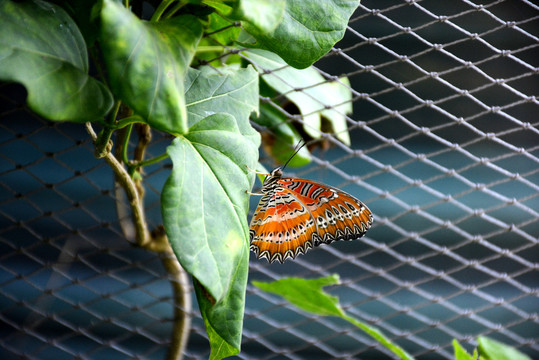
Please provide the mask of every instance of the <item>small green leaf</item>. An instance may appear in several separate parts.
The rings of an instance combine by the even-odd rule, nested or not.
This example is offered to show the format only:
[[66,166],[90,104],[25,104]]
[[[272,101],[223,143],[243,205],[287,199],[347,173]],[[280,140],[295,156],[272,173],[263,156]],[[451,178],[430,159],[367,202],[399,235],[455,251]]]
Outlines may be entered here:
[[339,278],[337,274],[322,278],[309,280],[298,278],[287,278],[268,283],[253,281],[253,285],[267,292],[273,293],[282,296],[291,303],[301,309],[308,312],[321,315],[331,315],[341,317],[344,313],[338,302],[338,298],[325,293],[321,288],[331,285],[335,285],[339,283]]
[[262,33],[273,31],[282,20],[284,13],[286,2],[285,0],[238,0],[234,1],[204,0],[203,3],[213,7],[219,11],[224,16],[232,20],[235,20],[250,24],[251,27]]
[[185,96],[187,106],[189,126],[193,125],[202,119],[212,114],[219,113],[227,113],[233,115],[238,124],[240,132],[254,144],[260,144],[260,135],[252,127],[249,122],[249,117],[252,112],[258,112],[259,99],[258,94],[258,73],[250,66],[246,68],[220,68],[218,72],[210,67],[203,67],[198,70],[190,68],[185,83],[186,92]]
[[320,315],[324,315],[337,316],[355,325],[376,340],[382,345],[404,360],[414,360],[409,354],[397,345],[392,343],[382,332],[375,327],[360,321],[346,314],[339,305],[338,298],[325,293],[322,289],[325,286],[339,284],[339,279],[338,275],[334,275],[323,278],[309,280],[298,278],[287,278],[268,283],[253,281],[253,285],[265,291],[279,295],[283,297],[291,303],[301,309],[308,312]]
[[264,143],[269,148],[266,148],[275,159],[282,164],[286,163],[289,159],[288,166],[295,167],[306,166],[311,160],[311,156],[307,148],[303,147],[295,154],[295,148],[300,142],[302,138],[293,126],[288,122],[288,118],[280,111],[269,104],[265,103],[260,106],[260,115],[251,117],[253,121],[260,125],[265,126],[269,131],[265,142]]
[[287,0],[284,15],[281,20],[273,31],[264,31],[259,28],[248,23],[244,24],[244,29],[257,39],[257,46],[270,50],[280,56],[290,65],[298,69],[307,68],[324,55],[329,52],[335,43],[343,38],[349,19],[359,4],[359,0],[328,0],[324,1],[316,0],[307,0],[297,1]]
[[486,360],[531,360],[527,355],[507,345],[489,338],[487,337],[479,337],[478,340],[479,345],[478,346],[480,356]]
[[[233,43],[237,38],[241,30],[240,26],[230,26],[232,25],[230,21],[225,19],[217,13],[212,13],[209,17],[209,25],[207,29],[206,28],[206,33],[211,33],[210,37],[214,39],[223,45],[229,45]],[[220,30],[226,27],[229,27],[225,30]]]
[[477,351],[475,348],[472,355],[468,354],[466,351],[459,343],[455,338],[453,341],[455,360],[477,360]]
[[110,0],[104,0],[101,15],[102,22],[100,39],[112,91],[150,124],[154,128],[176,134],[184,134],[188,129],[184,93],[184,80],[190,63],[202,34],[202,25],[198,19],[190,15],[179,16],[157,23],[150,23],[139,19],[122,5]]
[[[319,72],[312,68],[300,70],[288,67],[284,61],[276,55],[268,51],[256,49],[250,49],[244,53],[259,72],[264,82],[277,91],[285,96],[297,106],[303,116],[304,129],[312,138],[321,138],[321,117],[325,117],[330,123],[333,131],[338,139],[350,146],[350,139],[346,122],[346,115],[352,113],[352,96],[347,78],[342,78],[337,82],[326,82]],[[297,87],[304,90],[296,91]],[[265,73],[268,69],[271,73]]]
[[14,2],[5,0],[0,2],[0,80],[20,82],[25,86],[28,93],[27,103],[30,108],[38,114],[51,120],[81,122],[101,120],[112,107],[113,100],[111,94],[104,85],[88,75],[88,62],[86,45],[75,23],[61,7],[41,1]]
[[199,121],[190,128],[187,135],[177,137],[167,151],[173,163],[173,169],[163,189],[161,198],[163,221],[170,243],[181,264],[196,280],[197,297],[210,339],[212,350],[211,358],[217,359],[239,353],[240,348],[249,255],[247,214],[249,204],[247,191],[253,186],[255,173],[246,169],[256,167],[260,138],[246,138],[242,133],[238,121],[231,114],[220,113],[211,115]]

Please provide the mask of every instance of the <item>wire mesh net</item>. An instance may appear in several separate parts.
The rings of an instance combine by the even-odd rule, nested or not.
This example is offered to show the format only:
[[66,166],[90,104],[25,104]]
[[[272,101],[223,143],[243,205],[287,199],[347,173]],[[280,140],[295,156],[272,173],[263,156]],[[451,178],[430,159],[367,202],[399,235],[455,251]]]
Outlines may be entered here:
[[[345,38],[315,66],[324,78],[352,90],[353,115],[345,114],[351,145],[345,145],[338,134],[323,133],[312,141],[312,163],[302,168],[286,168],[290,175],[328,183],[360,198],[374,212],[374,225],[362,240],[323,246],[282,265],[251,259],[250,279],[267,281],[289,276],[312,278],[338,273],[342,284],[329,289],[349,314],[373,324],[418,359],[452,358],[452,339],[457,339],[470,351],[478,335],[486,335],[518,348],[534,358],[539,358],[537,306],[537,264],[539,224],[539,134],[537,118],[539,7],[529,1],[364,1],[351,19]],[[3,359],[20,358],[91,359],[164,358],[170,342],[174,304],[170,282],[159,255],[132,246],[123,235],[115,203],[122,200],[114,190],[112,170],[93,156],[93,147],[82,125],[56,124],[39,119],[24,107],[24,89],[12,84],[1,87],[0,140],[0,355]],[[391,358],[390,354],[360,331],[342,320],[307,314],[249,285],[248,290],[241,358],[325,359],[330,358]],[[146,205],[151,226],[160,224],[159,193],[171,166],[160,164],[145,169]],[[186,359],[206,358],[210,354],[203,322],[195,309]],[[288,115],[290,122],[312,134],[311,124],[288,107],[284,96],[261,99]],[[171,139],[155,133],[149,154],[161,154]],[[263,75],[287,82],[276,70]],[[292,91],[309,95],[307,90],[291,83]],[[276,165],[264,152],[261,159],[269,167]],[[277,129],[257,126],[263,134],[272,134]],[[328,105],[320,102],[320,112]],[[351,84],[340,80],[345,75]]]

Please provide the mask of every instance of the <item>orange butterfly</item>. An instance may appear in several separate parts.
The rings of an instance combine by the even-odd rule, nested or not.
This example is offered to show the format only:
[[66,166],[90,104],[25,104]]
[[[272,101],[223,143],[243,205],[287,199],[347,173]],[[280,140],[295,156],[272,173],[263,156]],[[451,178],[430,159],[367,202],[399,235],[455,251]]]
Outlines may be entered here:
[[265,178],[261,191],[263,195],[252,218],[250,225],[250,249],[256,253],[258,258],[265,258],[270,262],[278,261],[282,264],[288,257],[293,259],[299,254],[305,254],[307,250],[322,244],[328,244],[334,241],[343,240],[354,240],[360,238],[371,227],[373,220],[372,213],[362,202],[350,195],[337,189],[307,179],[282,178],[282,167],[277,167]]

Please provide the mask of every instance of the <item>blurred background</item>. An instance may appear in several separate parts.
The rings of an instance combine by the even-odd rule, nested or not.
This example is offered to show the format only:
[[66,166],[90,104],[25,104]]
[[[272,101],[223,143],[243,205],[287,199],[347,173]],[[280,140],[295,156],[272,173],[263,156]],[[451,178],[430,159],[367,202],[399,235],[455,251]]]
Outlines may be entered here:
[[[315,66],[325,78],[348,76],[352,93],[353,113],[346,118],[351,142],[347,146],[330,133],[310,142],[313,158],[308,166],[286,169],[286,175],[310,179],[335,186],[361,199],[374,213],[374,225],[362,240],[325,245],[282,265],[251,259],[250,280],[269,281],[291,276],[313,278],[339,273],[342,284],[327,289],[351,315],[374,325],[418,359],[453,359],[452,339],[457,339],[470,351],[478,335],[487,335],[539,359],[538,289],[539,185],[539,122],[538,117],[539,7],[530,1],[364,1],[352,17],[345,38]],[[0,359],[46,359],[164,359],[170,341],[174,305],[171,286],[160,255],[134,247],[125,238],[120,227],[112,172],[105,162],[94,158],[91,140],[82,125],[45,122],[24,107],[25,89],[13,83],[0,86]],[[241,359],[390,359],[391,355],[353,326],[341,320],[307,314],[249,284]],[[146,168],[146,202],[150,226],[161,224],[159,194],[170,169],[170,161]],[[209,357],[209,344],[196,304],[193,310],[193,327],[184,359],[203,359]],[[163,154],[171,138],[155,132],[148,156]],[[260,161],[270,169],[278,165],[262,149]],[[270,139],[274,128],[255,127]],[[301,127],[309,126],[290,113],[290,121]],[[282,97],[269,99],[276,106],[283,106]],[[259,199],[251,198],[251,214]]]

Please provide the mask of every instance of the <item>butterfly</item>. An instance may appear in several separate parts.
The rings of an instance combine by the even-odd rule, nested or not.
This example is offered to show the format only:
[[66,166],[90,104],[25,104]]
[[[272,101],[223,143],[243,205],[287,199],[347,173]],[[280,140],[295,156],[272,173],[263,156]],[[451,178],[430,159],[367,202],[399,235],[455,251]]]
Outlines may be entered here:
[[278,167],[266,176],[261,189],[262,197],[255,211],[250,224],[250,248],[259,258],[265,258],[271,263],[278,261],[282,263],[289,258],[293,259],[300,254],[304,254],[311,248],[341,240],[354,240],[362,237],[371,226],[373,221],[373,215],[366,205],[351,195],[332,187],[306,179],[292,178],[283,178],[282,168]]

